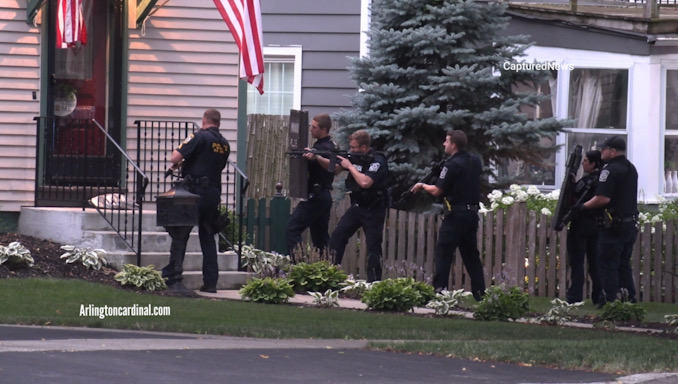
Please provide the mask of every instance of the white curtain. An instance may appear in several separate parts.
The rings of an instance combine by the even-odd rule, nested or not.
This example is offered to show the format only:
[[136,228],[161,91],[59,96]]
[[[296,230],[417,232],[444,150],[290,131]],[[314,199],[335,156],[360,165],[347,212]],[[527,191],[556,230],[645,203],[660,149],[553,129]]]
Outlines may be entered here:
[[570,108],[573,112],[572,116],[576,121],[576,128],[595,128],[602,103],[602,91],[599,71],[595,70],[583,69],[579,77],[574,80],[574,93],[570,98],[571,102],[575,102],[574,109]]

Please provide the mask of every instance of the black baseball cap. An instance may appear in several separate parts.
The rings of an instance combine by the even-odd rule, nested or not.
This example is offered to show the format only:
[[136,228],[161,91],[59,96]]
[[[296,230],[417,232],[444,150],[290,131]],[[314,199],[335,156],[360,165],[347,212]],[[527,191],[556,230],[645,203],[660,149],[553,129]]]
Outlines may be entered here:
[[596,146],[601,149],[607,147],[622,151],[626,151],[626,143],[624,139],[619,136],[613,136],[606,139],[601,143]]

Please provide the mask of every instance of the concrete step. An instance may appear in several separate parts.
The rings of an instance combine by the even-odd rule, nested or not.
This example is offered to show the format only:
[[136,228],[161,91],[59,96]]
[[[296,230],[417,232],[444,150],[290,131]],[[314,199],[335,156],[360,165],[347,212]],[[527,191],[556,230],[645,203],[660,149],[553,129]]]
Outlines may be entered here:
[[[110,231],[85,231],[80,241],[80,246],[105,249],[108,253],[124,252],[129,250],[128,246],[116,232]],[[141,245],[142,253],[153,252],[168,252],[171,244],[171,239],[166,231],[158,232],[144,231],[142,237]],[[198,233],[194,230],[191,234],[187,246],[187,252],[201,252]]]
[[[156,270],[161,270],[169,261],[169,252],[143,252],[140,265],[144,266],[153,265]],[[110,266],[120,271],[124,264],[137,264],[137,255],[131,252],[126,252],[122,253],[107,253],[106,258]],[[216,254],[220,271],[238,271],[238,255],[234,252],[230,251]],[[185,271],[202,271],[202,252],[187,252],[184,259],[183,267]]]
[[[219,278],[217,284],[217,289],[219,290],[240,289],[247,281],[250,276],[250,274],[246,272],[228,271],[219,271]],[[203,284],[201,272],[193,271],[185,272],[183,274],[183,284],[186,288],[196,290]]]

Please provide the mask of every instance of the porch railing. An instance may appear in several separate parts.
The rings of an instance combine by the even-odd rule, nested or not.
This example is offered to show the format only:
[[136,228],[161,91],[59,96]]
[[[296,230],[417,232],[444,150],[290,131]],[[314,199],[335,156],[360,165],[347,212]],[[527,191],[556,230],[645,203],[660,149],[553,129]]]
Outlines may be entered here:
[[[150,178],[150,185],[146,193],[147,201],[153,201],[157,195],[166,191],[171,187],[171,180],[165,177],[164,173],[169,165],[172,151],[191,133],[200,128],[194,122],[177,121],[138,120],[134,122],[137,127],[137,162],[141,168]],[[245,173],[230,159],[222,175],[222,193],[221,204],[232,213],[238,224],[232,223],[228,228],[229,233],[221,233],[222,239],[240,255],[240,251],[243,240],[243,223],[244,195],[249,185],[249,180]]]
[[53,207],[58,206],[80,207],[84,210],[88,206],[94,207],[127,245],[136,254],[138,264],[141,258],[142,213],[145,193],[149,180],[147,176],[120,146],[114,138],[95,119],[76,119],[57,117],[35,117],[37,131],[35,193],[35,206]]

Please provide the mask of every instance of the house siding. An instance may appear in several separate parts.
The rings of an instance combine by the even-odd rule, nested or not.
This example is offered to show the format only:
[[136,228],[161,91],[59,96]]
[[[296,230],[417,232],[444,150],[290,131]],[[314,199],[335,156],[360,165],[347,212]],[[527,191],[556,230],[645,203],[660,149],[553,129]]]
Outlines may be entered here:
[[145,23],[145,30],[130,30],[128,88],[128,148],[136,148],[136,131],[135,120],[165,120],[192,121],[200,125],[203,112],[208,108],[217,108],[222,114],[221,132],[232,144],[232,159],[236,158],[238,88],[238,49],[225,23],[212,1],[172,0],[155,12]]
[[283,46],[298,45],[302,46],[302,75],[301,108],[308,111],[311,116],[320,113],[332,113],[351,106],[350,99],[358,90],[357,85],[350,79],[348,69],[350,62],[349,57],[358,57],[360,52],[360,22],[361,4],[360,0],[347,0],[343,1],[327,0],[312,1],[300,0],[261,0],[264,46]]
[[[146,20],[145,30],[129,29],[129,46],[127,112],[127,148],[136,149],[136,131],[135,120],[176,120],[200,122],[204,109],[214,107],[222,112],[222,133],[232,144],[232,159],[236,159],[237,122],[238,50],[223,19],[211,1],[172,0]],[[4,0],[0,5],[0,22],[3,26],[0,38],[0,152],[0,211],[19,213],[21,206],[34,205],[35,165],[35,149],[36,141],[34,117],[40,115],[41,34],[39,28],[26,24],[26,1]],[[136,158],[136,153],[130,149],[131,158]],[[33,91],[38,93],[35,101]]]
[[0,110],[0,211],[9,212],[19,212],[22,205],[29,205],[33,202],[35,162],[35,145],[36,141],[34,117],[39,114],[40,102],[32,98],[34,90],[39,100],[40,62],[40,37],[39,28],[26,24],[26,1],[4,0],[0,4],[0,22],[2,29],[0,37]]

